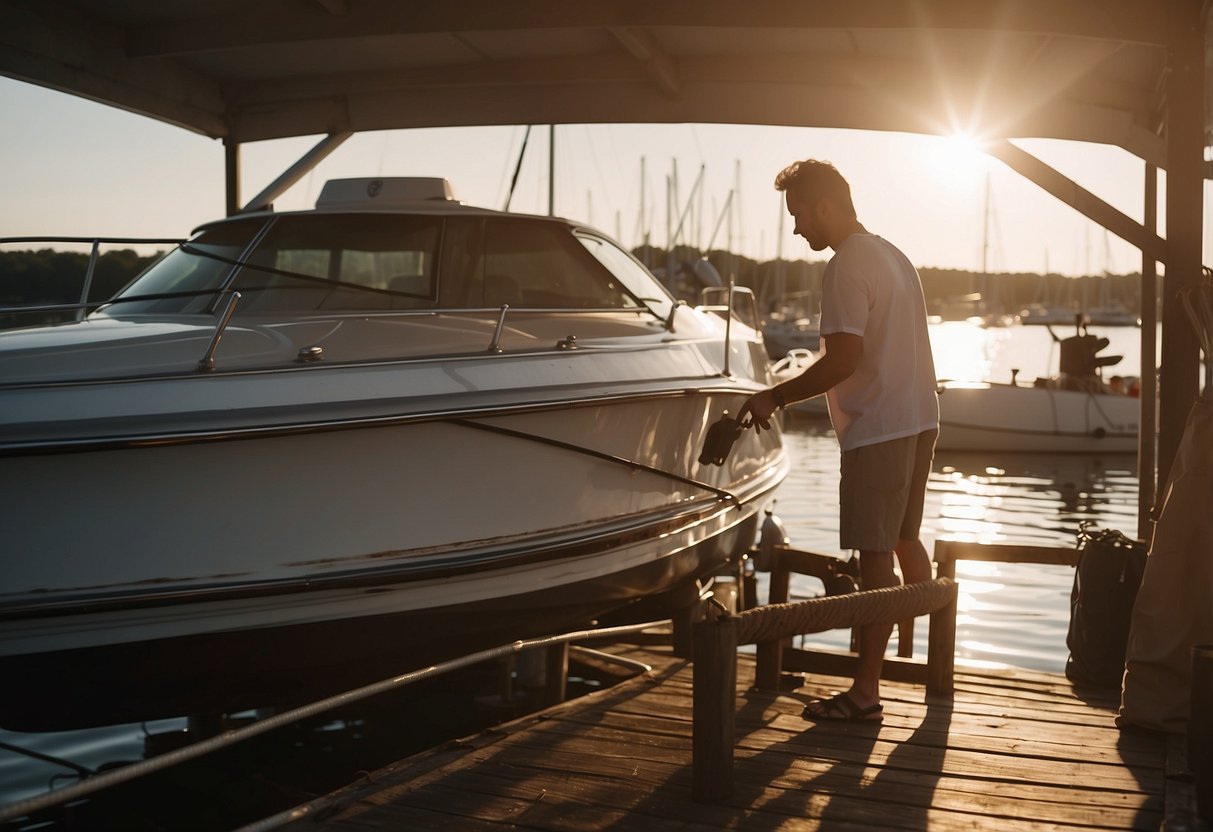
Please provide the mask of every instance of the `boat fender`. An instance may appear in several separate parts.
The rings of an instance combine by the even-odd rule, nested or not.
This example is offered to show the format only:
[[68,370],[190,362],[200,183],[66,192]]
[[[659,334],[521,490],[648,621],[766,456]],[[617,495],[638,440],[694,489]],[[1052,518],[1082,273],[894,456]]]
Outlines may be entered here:
[[772,509],[767,509],[760,531],[756,556],[754,562],[756,571],[770,572],[774,559],[774,548],[779,545],[785,546],[790,543],[790,539],[782,522],[774,513]]

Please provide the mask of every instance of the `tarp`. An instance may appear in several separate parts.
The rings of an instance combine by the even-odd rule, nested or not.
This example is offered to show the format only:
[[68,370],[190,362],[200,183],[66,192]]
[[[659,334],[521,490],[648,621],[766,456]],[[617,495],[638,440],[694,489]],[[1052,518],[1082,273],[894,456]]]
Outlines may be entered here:
[[1161,513],[1155,527],[1141,585],[1132,615],[1118,723],[1121,727],[1135,726],[1174,733],[1185,732],[1190,712],[1192,647],[1213,642],[1213,396],[1207,388],[1191,411],[1173,466]]

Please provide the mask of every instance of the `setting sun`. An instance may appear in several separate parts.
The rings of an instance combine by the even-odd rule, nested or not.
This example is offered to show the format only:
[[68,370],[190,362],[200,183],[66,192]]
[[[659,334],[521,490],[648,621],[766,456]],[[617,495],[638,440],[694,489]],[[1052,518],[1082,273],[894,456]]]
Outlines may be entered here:
[[973,136],[965,133],[952,134],[933,138],[930,162],[931,176],[940,185],[958,190],[975,188],[983,181],[987,168],[987,155],[983,152],[981,142]]

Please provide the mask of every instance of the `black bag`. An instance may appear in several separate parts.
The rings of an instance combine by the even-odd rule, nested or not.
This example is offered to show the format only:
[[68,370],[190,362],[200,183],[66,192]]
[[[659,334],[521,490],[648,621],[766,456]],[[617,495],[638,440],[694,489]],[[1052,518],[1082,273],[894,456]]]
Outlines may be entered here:
[[1093,529],[1090,522],[1080,524],[1079,539],[1080,552],[1071,593],[1071,618],[1066,642],[1070,652],[1065,669],[1066,676],[1075,683],[1119,690],[1122,680],[1132,611],[1145,567],[1147,548],[1144,543],[1129,539],[1119,531]]

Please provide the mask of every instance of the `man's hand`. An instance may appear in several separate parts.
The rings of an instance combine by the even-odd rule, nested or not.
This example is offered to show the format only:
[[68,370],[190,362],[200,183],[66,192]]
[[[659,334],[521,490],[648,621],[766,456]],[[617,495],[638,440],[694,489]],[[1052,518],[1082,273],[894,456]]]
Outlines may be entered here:
[[773,413],[778,407],[771,389],[767,389],[760,392],[751,397],[743,406],[739,412],[737,418],[742,424],[746,424],[746,415],[750,416],[757,432],[771,429],[770,418]]

